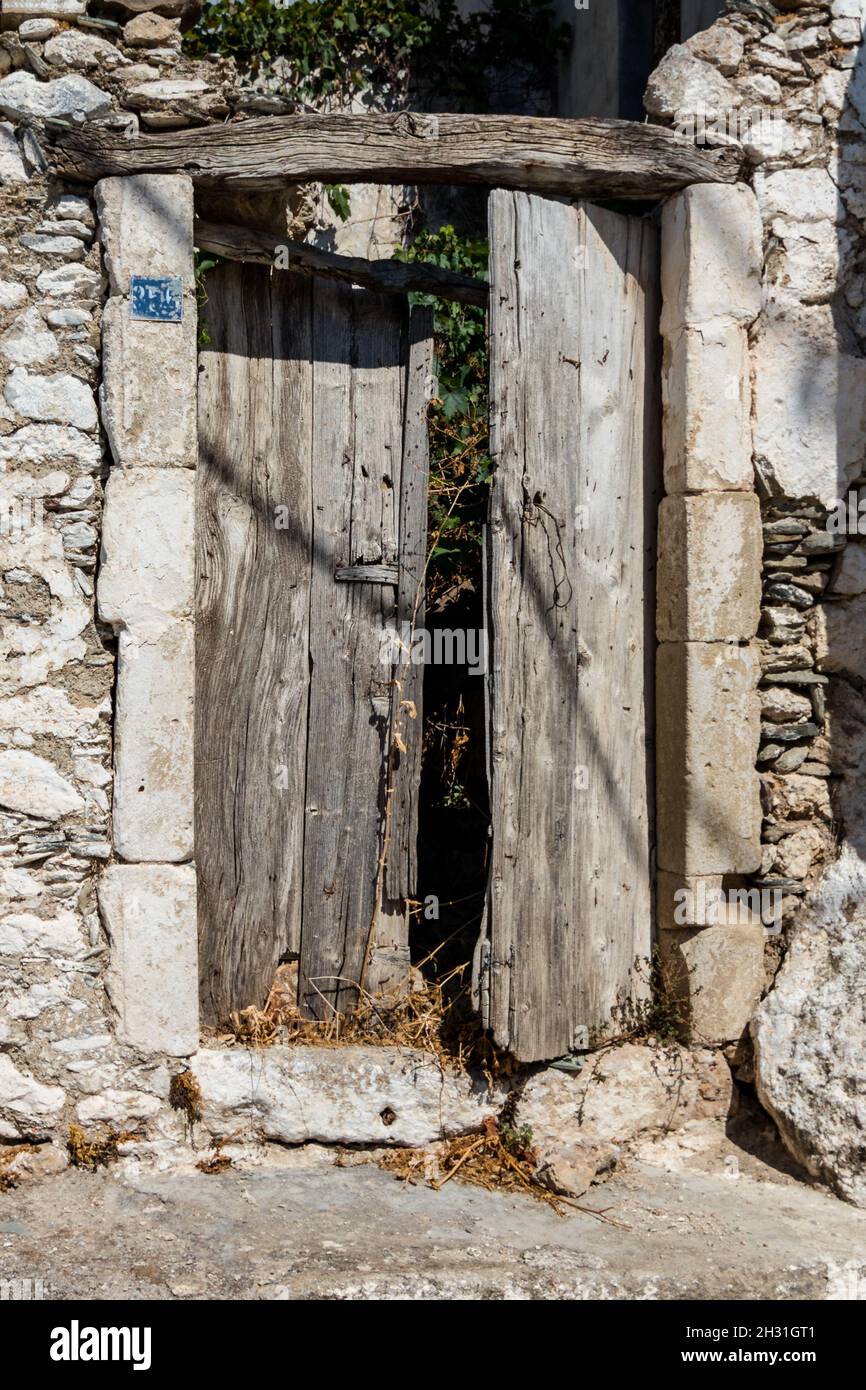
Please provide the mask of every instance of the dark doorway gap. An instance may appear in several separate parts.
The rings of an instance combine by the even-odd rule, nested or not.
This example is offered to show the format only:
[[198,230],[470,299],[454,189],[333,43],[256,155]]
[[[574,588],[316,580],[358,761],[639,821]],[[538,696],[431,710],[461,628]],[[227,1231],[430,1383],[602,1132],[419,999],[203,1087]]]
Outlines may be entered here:
[[[454,992],[469,985],[472,955],[479,935],[486,891],[490,817],[486,765],[485,676],[471,673],[468,665],[441,665],[427,664],[424,675],[424,754],[420,795],[418,908],[413,916],[409,939],[413,962],[429,980],[440,981],[465,964]],[[432,638],[437,629],[484,629],[480,548],[475,591],[427,619],[426,627]],[[438,918],[425,916],[425,904],[432,896],[438,899]]]

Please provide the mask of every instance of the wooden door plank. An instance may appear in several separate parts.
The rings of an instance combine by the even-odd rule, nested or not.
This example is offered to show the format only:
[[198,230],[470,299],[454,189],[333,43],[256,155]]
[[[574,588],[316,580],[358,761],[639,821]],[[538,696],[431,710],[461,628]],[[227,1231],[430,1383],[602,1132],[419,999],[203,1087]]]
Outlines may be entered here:
[[[310,539],[310,492],[306,456],[312,424],[310,284],[291,277],[271,277],[266,270],[235,265],[220,267],[209,274],[206,319],[211,342],[200,358],[200,456],[197,480],[197,564],[195,796],[202,1009],[207,1022],[224,1023],[231,1009],[264,1003],[279,957],[300,942],[302,834],[307,708]],[[276,507],[286,507],[289,529],[277,529]]]
[[403,414],[406,306],[369,291],[316,282],[312,353],[315,408],[312,436],[313,533],[315,554],[310,609],[310,691],[305,828],[303,925],[300,956],[300,1004],[310,1016],[321,1017],[355,1006],[381,897],[382,823],[391,708],[390,667],[381,663],[381,627],[396,620],[396,590],[386,585],[335,582],[337,568],[397,561]]
[[[386,898],[393,901],[412,898],[417,886],[417,846],[422,748],[424,665],[412,662],[411,642],[413,633],[423,628],[425,617],[429,456],[427,409],[431,391],[433,363],[433,310],[417,307],[410,316],[404,417],[400,509],[400,541],[397,622],[401,642],[410,646],[392,672],[393,697]],[[404,941],[393,944],[408,947],[408,935]]]
[[492,851],[487,933],[478,957],[490,975],[479,987],[495,1039],[524,1061],[547,1059],[571,1050],[577,1028],[597,1029],[609,1024],[611,1011],[638,987],[630,968],[636,956],[649,956],[651,923],[649,858],[648,621],[653,545],[650,517],[658,473],[655,400],[656,249],[653,231],[644,221],[520,193],[495,191],[490,200],[492,450],[497,469],[491,494],[490,537]]
[[[659,248],[656,228],[644,220],[586,206],[583,224],[587,289],[582,318],[582,353],[592,370],[581,373],[581,397],[578,502],[585,510],[578,569],[578,632],[583,659],[579,665],[580,761],[587,769],[580,811],[579,895],[584,956],[579,983],[579,1020],[595,1030],[611,1025],[611,1010],[648,991],[653,907],[651,852],[653,833],[655,523],[661,488],[658,334],[659,312]],[[645,963],[634,973],[636,959]]]

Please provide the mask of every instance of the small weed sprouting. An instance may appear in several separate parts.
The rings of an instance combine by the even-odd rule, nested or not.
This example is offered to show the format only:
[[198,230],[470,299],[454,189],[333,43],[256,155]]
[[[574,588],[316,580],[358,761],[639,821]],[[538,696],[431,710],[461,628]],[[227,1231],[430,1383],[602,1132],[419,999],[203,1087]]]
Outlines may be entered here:
[[502,1145],[513,1157],[519,1160],[525,1160],[532,1155],[532,1142],[533,1136],[531,1127],[526,1125],[516,1128],[504,1121],[500,1121],[499,1134]]
[[626,999],[612,1011],[613,1036],[595,1035],[590,1038],[589,1052],[619,1042],[651,1038],[664,1042],[684,1042],[689,1036],[689,1007],[668,964],[661,959],[658,951],[654,950],[650,958],[636,958],[634,965],[635,978],[646,983],[648,988],[646,996]]
[[198,316],[197,346],[200,350],[208,346],[211,340],[204,318],[204,312],[208,299],[205,282],[206,273],[221,263],[222,258],[218,255],[197,250],[195,254],[194,265],[194,279]]
[[190,1134],[196,1121],[201,1118],[202,1094],[198,1080],[190,1070],[173,1075],[170,1082],[169,1099],[172,1108],[183,1113],[186,1119]]
[[223,1147],[227,1140],[221,1139],[215,1142],[212,1152],[200,1160],[196,1165],[197,1170],[208,1175],[217,1175],[232,1167],[232,1158],[223,1152]]
[[140,1137],[136,1132],[107,1130],[89,1138],[81,1127],[71,1123],[68,1134],[67,1147],[72,1165],[94,1171],[100,1167],[106,1166],[117,1159],[120,1144]]

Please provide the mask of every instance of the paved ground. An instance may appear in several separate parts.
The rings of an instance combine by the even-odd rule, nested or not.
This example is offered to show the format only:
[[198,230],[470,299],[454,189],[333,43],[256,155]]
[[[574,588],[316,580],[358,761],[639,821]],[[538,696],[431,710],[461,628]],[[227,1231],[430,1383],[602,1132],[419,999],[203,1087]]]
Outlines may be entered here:
[[489,1193],[453,1182],[439,1192],[426,1187],[408,1188],[374,1165],[335,1167],[327,1152],[308,1150],[285,1155],[277,1166],[205,1176],[199,1173],[121,1176],[119,1170],[95,1175],[74,1170],[0,1195],[0,1279],[42,1277],[51,1297],[81,1299],[406,1299],[736,1298],[765,1300],[851,1296],[851,1273],[866,1275],[866,1215],[756,1159],[748,1159],[748,1171],[732,1178],[722,1169],[669,1171],[636,1163],[585,1199],[625,1223],[625,1230],[576,1212],[562,1218],[529,1198]]

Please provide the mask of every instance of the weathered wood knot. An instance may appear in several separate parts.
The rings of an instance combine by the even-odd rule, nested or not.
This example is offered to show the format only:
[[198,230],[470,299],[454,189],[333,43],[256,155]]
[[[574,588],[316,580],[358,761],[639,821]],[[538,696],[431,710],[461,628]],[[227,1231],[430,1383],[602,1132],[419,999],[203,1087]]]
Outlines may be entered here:
[[437,116],[427,113],[399,112],[394,120],[394,130],[399,135],[424,139],[438,140],[439,136],[439,120]]

